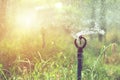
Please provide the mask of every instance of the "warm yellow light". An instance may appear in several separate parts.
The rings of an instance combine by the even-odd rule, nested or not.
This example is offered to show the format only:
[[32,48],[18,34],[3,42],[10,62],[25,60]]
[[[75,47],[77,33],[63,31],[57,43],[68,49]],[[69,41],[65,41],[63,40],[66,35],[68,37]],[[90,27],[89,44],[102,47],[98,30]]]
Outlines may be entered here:
[[27,29],[33,27],[35,23],[36,19],[35,15],[36,17],[35,13],[29,13],[31,12],[27,13],[22,13],[17,15],[16,20],[16,24],[18,25],[15,25],[21,28]]
[[60,2],[59,2],[55,4],[55,6],[57,9],[61,9],[63,6],[64,5]]

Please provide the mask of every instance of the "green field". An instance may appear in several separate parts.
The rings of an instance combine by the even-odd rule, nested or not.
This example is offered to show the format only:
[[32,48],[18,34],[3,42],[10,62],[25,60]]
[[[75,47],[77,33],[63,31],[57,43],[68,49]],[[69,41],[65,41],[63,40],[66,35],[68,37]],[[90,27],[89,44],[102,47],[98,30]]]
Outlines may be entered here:
[[[81,35],[86,38],[87,42],[86,46],[83,50],[83,61],[82,76],[82,80],[120,80],[120,38],[119,34],[120,30],[120,9],[119,4],[120,6],[120,0],[0,0],[0,80],[77,80],[77,49],[74,43],[75,37],[77,38]],[[76,33],[81,32],[81,34],[76,37]]]
[[[72,38],[70,34],[66,33],[63,29],[51,27],[51,28],[44,30],[47,31],[45,37],[45,46],[43,49],[42,44],[42,38],[40,33],[38,33],[35,37],[33,33],[32,33],[21,36],[14,36],[18,34],[10,34],[6,35],[2,41],[1,39],[0,46],[0,57],[1,55],[0,62],[0,76],[1,80],[76,80],[77,78],[77,50],[75,46],[74,45],[74,38]],[[84,55],[82,75],[82,79],[85,80],[119,80],[120,78],[120,55],[119,51],[120,46],[116,43],[111,43],[112,38],[109,42],[107,40],[106,43],[97,41],[97,38],[90,39],[89,36],[83,36],[87,38],[87,45],[84,51],[83,55]]]

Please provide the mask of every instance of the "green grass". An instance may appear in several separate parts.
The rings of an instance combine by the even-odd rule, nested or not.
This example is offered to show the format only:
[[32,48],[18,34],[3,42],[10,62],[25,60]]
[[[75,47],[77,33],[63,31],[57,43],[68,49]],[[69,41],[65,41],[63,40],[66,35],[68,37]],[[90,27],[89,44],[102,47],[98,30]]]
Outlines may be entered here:
[[[44,48],[42,48],[42,42],[41,37],[28,36],[26,37],[19,37],[20,41],[17,41],[16,39],[12,39],[15,41],[9,40],[11,38],[6,38],[0,42],[0,57],[1,55],[0,62],[0,80],[77,80],[77,50],[74,45],[73,43],[74,39],[69,35],[63,31],[58,29],[55,30],[57,31],[50,30],[46,32],[50,34],[48,35],[46,35],[46,47]],[[113,55],[109,53],[111,53],[112,43],[104,43],[98,42],[96,38],[91,41],[91,40],[87,38],[88,42],[87,46],[84,50],[83,56],[84,55],[82,75],[82,80],[120,80],[120,63],[114,64],[112,62],[110,63],[106,63],[105,61],[107,58],[104,59],[104,54],[108,56],[106,57],[110,57],[108,60],[110,61],[115,58],[119,63],[119,58],[115,57],[117,56],[112,57]],[[116,54],[117,55],[119,56],[119,49]]]

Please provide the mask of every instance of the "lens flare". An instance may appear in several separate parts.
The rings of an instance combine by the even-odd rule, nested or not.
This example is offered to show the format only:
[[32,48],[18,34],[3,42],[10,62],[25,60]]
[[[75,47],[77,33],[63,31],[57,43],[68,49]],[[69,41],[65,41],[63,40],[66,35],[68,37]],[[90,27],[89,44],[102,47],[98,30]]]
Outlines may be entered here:
[[57,9],[61,9],[63,6],[64,5],[60,2],[59,2],[55,4],[55,6]]
[[36,16],[35,13],[31,12],[27,13],[22,13],[17,15],[16,18],[16,25],[21,28],[27,29],[33,27],[35,24],[36,17],[34,16]]

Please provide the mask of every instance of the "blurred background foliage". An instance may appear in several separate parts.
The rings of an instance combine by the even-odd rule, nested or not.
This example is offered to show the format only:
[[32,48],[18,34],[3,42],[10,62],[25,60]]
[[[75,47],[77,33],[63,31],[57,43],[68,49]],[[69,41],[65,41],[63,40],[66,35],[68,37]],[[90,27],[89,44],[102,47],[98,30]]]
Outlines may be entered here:
[[84,53],[84,62],[83,67],[84,65],[82,76],[83,74],[83,80],[120,80],[120,38],[119,34],[120,30],[120,16],[119,18],[120,10],[120,0],[30,0],[0,0],[0,58],[0,80],[76,80],[76,67],[77,63],[76,58],[76,50],[73,43],[74,39],[72,36],[73,33],[76,33],[87,28],[94,28],[97,23],[101,29],[105,31],[105,35],[97,34],[88,36],[84,36],[88,39],[88,43]]

